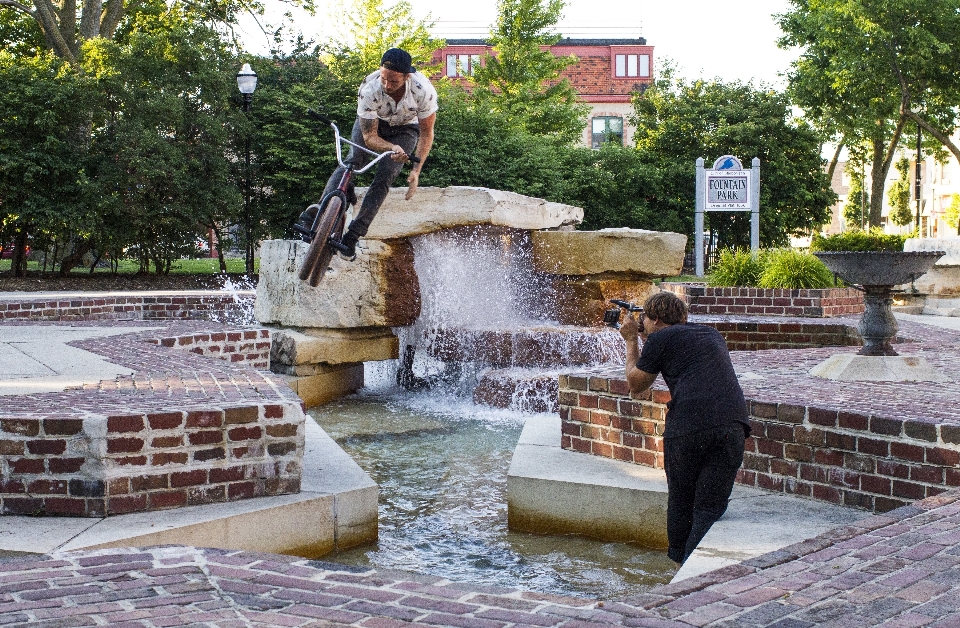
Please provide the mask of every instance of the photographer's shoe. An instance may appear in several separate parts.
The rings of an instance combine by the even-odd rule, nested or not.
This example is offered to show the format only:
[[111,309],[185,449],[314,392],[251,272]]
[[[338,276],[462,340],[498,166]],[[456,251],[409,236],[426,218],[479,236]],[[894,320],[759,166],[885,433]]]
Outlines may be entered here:
[[312,229],[318,213],[320,209],[319,205],[313,204],[308,207],[301,214],[296,222],[293,226],[293,230],[298,234],[304,242],[309,243],[312,241],[313,235]]

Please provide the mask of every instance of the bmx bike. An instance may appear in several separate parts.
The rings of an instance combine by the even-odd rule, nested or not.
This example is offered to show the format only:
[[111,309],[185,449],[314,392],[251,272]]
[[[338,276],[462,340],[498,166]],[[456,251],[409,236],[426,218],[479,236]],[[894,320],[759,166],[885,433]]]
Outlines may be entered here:
[[[378,153],[342,137],[335,123],[309,108],[306,113],[311,117],[331,127],[334,131],[337,161],[344,170],[337,188],[323,197],[319,203],[308,207],[306,212],[313,212],[315,217],[309,227],[296,222],[292,228],[306,242],[310,244],[298,274],[299,279],[306,282],[312,287],[316,287],[323,277],[333,256],[336,251],[346,252],[347,248],[341,242],[348,207],[356,201],[352,179],[354,174],[366,172],[381,160],[392,155],[394,151]],[[354,163],[344,163],[342,155],[342,147],[344,143],[374,158],[363,167],[359,167]],[[408,160],[417,163],[420,159],[411,155]]]

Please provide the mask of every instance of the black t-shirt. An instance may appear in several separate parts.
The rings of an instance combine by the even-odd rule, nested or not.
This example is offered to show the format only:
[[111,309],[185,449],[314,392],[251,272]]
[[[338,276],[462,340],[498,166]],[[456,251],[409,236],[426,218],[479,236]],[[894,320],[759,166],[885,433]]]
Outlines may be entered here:
[[650,335],[644,344],[636,367],[648,373],[661,373],[671,393],[668,409],[664,438],[683,436],[701,430],[730,424],[734,420],[749,428],[746,404],[742,390],[737,380],[724,339],[719,332],[708,326],[687,323],[668,326]]

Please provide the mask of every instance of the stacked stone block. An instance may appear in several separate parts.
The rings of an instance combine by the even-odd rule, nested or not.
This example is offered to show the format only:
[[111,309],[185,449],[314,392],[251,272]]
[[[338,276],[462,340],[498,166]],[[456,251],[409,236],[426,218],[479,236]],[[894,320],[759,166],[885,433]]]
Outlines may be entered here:
[[4,514],[85,516],[96,517],[299,492],[304,441],[304,414],[297,403],[274,403],[169,411],[134,412],[101,416],[89,414],[81,418],[64,415],[0,418],[0,449],[3,481],[0,485],[0,511]]

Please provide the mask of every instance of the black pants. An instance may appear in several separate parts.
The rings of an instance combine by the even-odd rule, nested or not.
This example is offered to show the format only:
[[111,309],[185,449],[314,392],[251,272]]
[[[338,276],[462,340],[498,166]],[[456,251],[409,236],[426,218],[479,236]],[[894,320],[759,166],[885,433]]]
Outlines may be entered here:
[[685,436],[664,439],[664,461],[668,487],[667,531],[669,544],[668,555],[674,562],[683,563],[694,550],[713,524],[725,513],[738,469],[743,462],[745,431],[742,424],[735,422],[729,425],[696,432]]
[[[378,162],[374,169],[375,173],[373,181],[369,187],[349,229],[359,236],[365,236],[371,223],[385,199],[392,183],[404,165],[386,157]],[[419,139],[419,126],[415,124],[391,126],[383,120],[379,120],[378,130],[379,136],[388,142],[401,146],[408,155],[412,155]],[[350,153],[344,161],[360,168],[372,159],[368,154],[351,147]],[[323,196],[336,189],[340,182],[343,172],[343,168],[338,167],[331,176],[324,191]],[[351,140],[355,143],[365,146],[358,117],[352,129]]]

